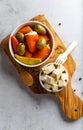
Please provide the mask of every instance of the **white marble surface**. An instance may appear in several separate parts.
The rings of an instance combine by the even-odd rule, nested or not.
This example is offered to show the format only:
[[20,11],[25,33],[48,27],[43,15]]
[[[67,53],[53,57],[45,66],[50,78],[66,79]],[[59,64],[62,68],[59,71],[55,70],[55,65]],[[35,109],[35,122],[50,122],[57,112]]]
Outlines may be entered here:
[[[71,121],[66,118],[60,107],[60,105],[56,98],[53,97],[49,95],[37,95],[33,94],[30,90],[26,90],[24,85],[21,80],[20,77],[12,64],[0,46],[0,130],[71,130],[83,130],[83,117],[76,121]],[[73,76],[72,83],[73,89],[75,89],[78,96],[83,100],[83,85],[82,87],[83,81],[83,66],[82,68],[83,62],[82,60],[83,58],[82,52],[83,48],[83,41],[82,37],[83,31],[83,8],[82,10],[83,1],[81,0],[28,0],[0,0],[0,41],[6,36],[11,33],[14,28],[21,23],[26,21],[39,14],[45,14],[48,19],[51,23],[61,38],[65,43],[67,47],[72,40],[76,40],[80,43],[79,44],[72,53],[77,65],[77,68]],[[81,76],[82,80],[80,82],[79,79]],[[61,23],[61,26],[58,26],[58,23]]]

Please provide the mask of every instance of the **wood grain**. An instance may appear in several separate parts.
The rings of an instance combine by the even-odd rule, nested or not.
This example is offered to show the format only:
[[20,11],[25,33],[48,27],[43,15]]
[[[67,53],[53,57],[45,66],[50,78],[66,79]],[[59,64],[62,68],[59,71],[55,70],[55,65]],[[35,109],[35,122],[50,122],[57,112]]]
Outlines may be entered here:
[[[9,51],[8,42],[9,38],[9,34],[6,38],[5,37],[1,43],[2,47],[8,56],[9,58],[12,62],[15,67],[20,75],[23,81],[26,85],[31,86],[33,83],[33,78],[30,73],[27,73],[29,72],[25,70],[24,67],[23,67],[16,62],[12,57]],[[28,77],[28,78],[27,79],[27,77]]]
[[[48,26],[52,32],[54,37],[54,41],[55,49],[52,56],[51,57],[47,62],[47,63],[46,63],[39,67],[31,68],[27,68],[20,65],[13,60],[10,54],[8,46],[8,42],[9,36],[4,39],[1,44],[2,46],[2,47],[10,59],[11,61],[12,62],[19,73],[23,81],[26,85],[28,87],[32,90],[32,92],[39,94],[43,94],[43,93],[47,94],[48,92],[42,88],[39,82],[39,72],[42,66],[46,64],[50,62],[55,61],[55,60],[59,54],[64,52],[66,48],[64,44],[53,28],[52,26],[48,21],[44,15],[39,15],[30,20],[34,20],[39,21]],[[52,93],[54,97],[58,98],[60,101],[62,109],[66,116],[70,119],[74,120],[78,119],[83,116],[83,102],[74,92],[71,85],[71,80],[74,72],[76,68],[76,64],[74,60],[71,55],[69,55],[67,60],[64,65],[67,68],[69,76],[69,81],[67,87],[61,91],[56,93]]]

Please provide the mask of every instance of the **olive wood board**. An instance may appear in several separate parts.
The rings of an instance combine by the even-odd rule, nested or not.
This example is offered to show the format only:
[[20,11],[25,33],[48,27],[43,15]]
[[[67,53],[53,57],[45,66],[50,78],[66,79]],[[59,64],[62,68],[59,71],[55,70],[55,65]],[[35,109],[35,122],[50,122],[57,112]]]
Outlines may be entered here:
[[[18,64],[12,57],[9,51],[8,44],[9,36],[8,36],[2,40],[1,45],[4,50],[11,61],[14,65],[21,77],[23,81],[27,88],[28,86],[32,91],[33,92],[37,94],[47,94],[50,93],[45,90],[45,88],[44,90],[41,86],[39,82],[39,72],[41,68],[41,67],[50,62],[51,62],[55,61],[59,54],[64,52],[66,48],[66,46],[65,45],[57,34],[52,26],[47,19],[46,16],[42,15],[39,15],[35,16],[35,17],[31,19],[31,20],[35,21],[33,20],[39,21],[48,26],[48,28],[52,31],[54,38],[54,47],[55,45],[54,51],[50,59],[45,63],[41,66],[32,68],[28,67],[24,67]],[[71,81],[73,74],[76,69],[76,64],[74,60],[71,55],[69,55],[67,60],[64,64],[64,65],[68,71],[69,79],[69,81],[66,87],[61,91],[55,93],[51,93],[54,97],[58,98],[61,104],[62,109],[65,114],[68,118],[72,120],[76,120],[83,116],[83,102],[75,93],[72,88]]]

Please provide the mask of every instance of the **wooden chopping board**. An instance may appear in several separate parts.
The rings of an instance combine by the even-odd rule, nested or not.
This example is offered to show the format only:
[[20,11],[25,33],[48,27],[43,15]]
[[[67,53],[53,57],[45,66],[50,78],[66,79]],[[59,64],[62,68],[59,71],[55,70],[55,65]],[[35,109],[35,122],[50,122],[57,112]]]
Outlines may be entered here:
[[[79,119],[82,115],[83,117],[83,102],[74,92],[71,85],[71,79],[74,72],[76,68],[76,64],[74,60],[71,55],[69,55],[67,60],[64,65],[67,69],[69,74],[69,81],[67,87],[61,91],[56,93],[51,93],[55,96],[53,97],[57,97],[60,101],[62,109],[66,116],[70,119],[74,120]],[[48,92],[42,88],[39,82],[39,77],[38,79],[39,73],[39,72],[41,68],[43,65],[39,67],[31,68],[27,68],[20,65],[13,60],[11,56],[9,51],[8,44],[9,36],[5,37],[1,43],[1,45],[4,50],[11,61],[12,62],[19,73],[23,81],[26,85],[26,87],[28,87],[35,93],[40,94],[44,94],[42,93],[48,94]],[[55,31],[52,26],[48,21],[44,15],[39,15],[30,20],[35,20],[39,21],[48,26],[52,32],[54,37],[55,50],[54,50],[53,54],[49,60],[44,65],[50,62],[56,61],[55,60],[59,54],[64,52],[66,48],[64,44]]]

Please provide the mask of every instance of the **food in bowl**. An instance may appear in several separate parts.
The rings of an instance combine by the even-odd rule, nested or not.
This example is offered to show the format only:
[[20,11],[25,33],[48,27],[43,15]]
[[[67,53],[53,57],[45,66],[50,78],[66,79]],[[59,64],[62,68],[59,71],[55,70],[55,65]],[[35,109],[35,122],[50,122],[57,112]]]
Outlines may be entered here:
[[54,46],[53,43],[53,36],[51,32],[48,27],[41,23],[36,21],[29,21],[29,22],[22,25],[18,27],[17,28],[11,35],[9,39],[9,48],[10,52],[13,57],[19,64],[30,67],[35,67],[40,65],[47,61],[50,57],[53,51]]
[[68,79],[68,73],[66,68],[62,65],[59,66],[54,64],[55,63],[50,63],[48,64],[43,67],[42,68],[40,72],[39,79],[40,83],[44,89],[45,89],[50,92],[56,92],[61,91],[66,85],[67,87]]

